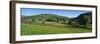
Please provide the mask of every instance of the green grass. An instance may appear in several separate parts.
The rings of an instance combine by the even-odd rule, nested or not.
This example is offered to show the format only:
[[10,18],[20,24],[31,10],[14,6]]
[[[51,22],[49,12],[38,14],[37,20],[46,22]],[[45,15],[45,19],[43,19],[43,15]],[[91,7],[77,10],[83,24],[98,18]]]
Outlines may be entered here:
[[62,34],[75,33],[83,33],[92,32],[92,29],[83,28],[79,27],[75,27],[68,25],[61,24],[57,23],[53,23],[39,24],[28,24],[22,23],[21,26],[21,35],[39,35],[43,34],[41,35],[46,34]]

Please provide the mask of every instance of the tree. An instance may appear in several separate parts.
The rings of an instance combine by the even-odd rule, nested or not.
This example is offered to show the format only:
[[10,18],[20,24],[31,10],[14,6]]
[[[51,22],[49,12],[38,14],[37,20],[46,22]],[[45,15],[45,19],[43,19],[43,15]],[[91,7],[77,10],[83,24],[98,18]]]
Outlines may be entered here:
[[79,22],[79,24],[85,26],[83,27],[87,28],[91,21],[91,18],[89,16],[83,15],[85,16],[80,17]]
[[32,18],[32,22],[35,22],[35,18],[33,16]]
[[44,18],[42,22],[44,25],[47,20],[47,19]]
[[63,23],[66,24],[66,20],[67,19],[63,18]]
[[86,27],[87,28],[90,23],[90,20],[88,16],[84,16],[83,20],[84,22],[83,21],[84,27]]
[[50,22],[56,22],[56,18],[47,18],[47,21]]
[[71,19],[69,19],[69,22],[67,24],[71,25],[72,23]]
[[56,17],[56,22],[59,23],[59,19],[60,18]]

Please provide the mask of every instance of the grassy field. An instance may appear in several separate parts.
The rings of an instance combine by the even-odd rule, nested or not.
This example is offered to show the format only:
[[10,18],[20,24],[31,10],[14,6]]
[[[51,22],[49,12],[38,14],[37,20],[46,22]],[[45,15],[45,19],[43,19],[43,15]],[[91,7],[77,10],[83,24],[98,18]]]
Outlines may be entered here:
[[28,24],[22,23],[21,26],[21,35],[35,35],[48,34],[63,34],[67,33],[65,34],[72,33],[81,33],[92,32],[92,29],[83,28],[79,27],[74,27],[70,25],[61,24],[57,23],[51,23],[53,22],[49,23],[48,22],[45,24]]

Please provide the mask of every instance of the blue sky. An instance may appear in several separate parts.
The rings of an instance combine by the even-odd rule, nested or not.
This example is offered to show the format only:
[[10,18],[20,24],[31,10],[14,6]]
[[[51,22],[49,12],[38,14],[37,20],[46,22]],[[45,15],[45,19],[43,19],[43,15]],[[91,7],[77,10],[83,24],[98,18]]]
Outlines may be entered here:
[[28,16],[36,15],[41,14],[47,14],[45,13],[50,14],[54,14],[62,16],[71,17],[76,17],[81,14],[84,13],[88,12],[90,11],[78,10],[62,10],[58,9],[60,10],[50,9],[46,9],[34,8],[21,8],[21,15]]

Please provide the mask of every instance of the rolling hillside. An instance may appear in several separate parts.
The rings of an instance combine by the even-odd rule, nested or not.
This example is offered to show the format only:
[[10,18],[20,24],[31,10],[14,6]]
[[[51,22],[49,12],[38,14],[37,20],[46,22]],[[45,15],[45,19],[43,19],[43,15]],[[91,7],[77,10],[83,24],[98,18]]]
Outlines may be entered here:
[[26,16],[22,15],[21,18],[21,35],[34,35],[49,34],[62,34],[67,33],[65,34],[72,33],[88,33],[92,32],[92,12],[88,12],[86,13],[80,14],[80,15],[74,18],[70,18],[63,16],[61,16],[53,14],[39,14],[30,16]]

